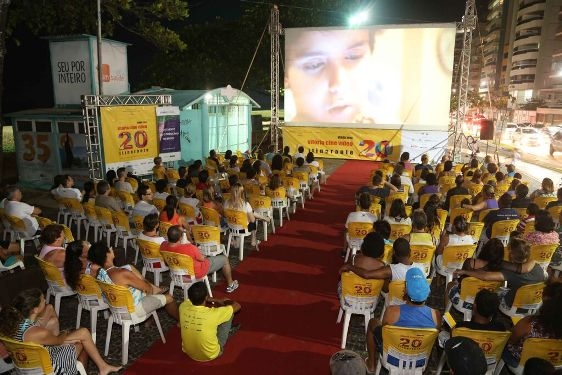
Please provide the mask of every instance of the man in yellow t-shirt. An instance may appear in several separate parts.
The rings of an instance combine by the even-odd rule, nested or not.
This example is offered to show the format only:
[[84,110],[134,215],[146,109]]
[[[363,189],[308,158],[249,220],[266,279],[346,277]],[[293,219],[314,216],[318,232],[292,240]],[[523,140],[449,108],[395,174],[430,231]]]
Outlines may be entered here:
[[183,352],[196,361],[209,361],[214,359],[222,354],[231,329],[234,313],[238,312],[241,308],[240,304],[228,299],[218,299],[209,297],[206,286],[203,282],[197,282],[190,287],[188,291],[188,300],[186,300],[180,305],[179,310]]

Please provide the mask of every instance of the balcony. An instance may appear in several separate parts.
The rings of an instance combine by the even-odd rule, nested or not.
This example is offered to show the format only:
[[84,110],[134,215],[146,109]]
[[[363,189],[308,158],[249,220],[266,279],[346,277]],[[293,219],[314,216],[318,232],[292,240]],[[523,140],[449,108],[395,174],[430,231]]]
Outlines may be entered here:
[[542,0],[544,1],[540,1],[530,2],[524,6],[520,6],[518,13],[518,15],[522,15],[532,13],[538,11],[544,11],[546,7],[546,1]]
[[514,43],[513,44],[513,48],[516,48],[523,45],[530,44],[534,44],[539,45],[541,36],[539,35],[527,35],[525,36],[521,36],[515,39]]
[[524,30],[531,29],[538,29],[540,34],[540,31],[542,27],[544,22],[544,18],[534,18],[529,20],[518,22],[515,28],[516,33]]

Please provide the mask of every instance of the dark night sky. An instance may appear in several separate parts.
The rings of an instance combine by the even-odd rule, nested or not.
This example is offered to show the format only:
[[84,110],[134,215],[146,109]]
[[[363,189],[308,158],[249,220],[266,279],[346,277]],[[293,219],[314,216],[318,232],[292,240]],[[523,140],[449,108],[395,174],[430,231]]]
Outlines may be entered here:
[[[21,42],[18,46],[10,39],[7,44],[8,52],[5,63],[4,80],[4,113],[19,110],[40,107],[51,107],[53,102],[48,42],[32,35],[27,31],[18,30],[16,34]],[[352,7],[371,7],[371,24],[394,24],[439,22],[460,22],[464,13],[465,0],[348,0],[348,9],[329,9],[315,8],[315,12],[324,12],[335,17],[334,22],[344,25],[347,20],[347,15]],[[237,19],[246,5],[259,4],[269,7],[270,1],[250,0],[189,0],[190,16],[187,22],[198,23],[218,19]],[[147,45],[132,35],[118,34],[113,39],[131,43],[128,50],[129,64],[129,79],[132,85],[139,71],[134,65],[146,51]],[[281,7],[299,7],[310,9],[310,0],[280,0],[275,2]],[[487,0],[477,0],[479,14],[485,12]],[[279,19],[283,25],[291,24],[290,20]]]

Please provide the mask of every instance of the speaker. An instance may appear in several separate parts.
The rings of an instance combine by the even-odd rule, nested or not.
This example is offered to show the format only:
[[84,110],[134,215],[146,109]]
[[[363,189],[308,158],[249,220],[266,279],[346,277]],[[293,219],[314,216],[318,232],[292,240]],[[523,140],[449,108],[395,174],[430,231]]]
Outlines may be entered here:
[[480,140],[493,140],[494,136],[494,124],[493,120],[483,119],[482,119],[480,123],[481,123],[480,132]]

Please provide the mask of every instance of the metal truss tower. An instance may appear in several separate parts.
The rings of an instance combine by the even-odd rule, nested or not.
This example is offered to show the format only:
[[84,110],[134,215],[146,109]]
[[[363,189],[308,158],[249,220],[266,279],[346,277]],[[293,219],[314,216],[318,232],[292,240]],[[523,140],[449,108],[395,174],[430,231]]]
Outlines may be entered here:
[[271,144],[275,146],[275,150],[278,151],[279,135],[279,94],[280,90],[279,81],[280,44],[280,36],[282,32],[282,28],[279,22],[279,10],[277,5],[273,5],[271,12],[270,19],[269,29],[271,40],[271,113],[270,134]]
[[96,95],[83,95],[81,99],[86,135],[86,144],[89,174],[89,178],[93,180],[101,180],[105,178],[104,174],[103,141],[101,131],[101,116],[100,109],[103,107],[115,106],[168,105],[172,104],[170,95],[130,95],[112,96],[106,95],[102,96]]
[[[458,76],[458,104],[454,129],[454,134],[453,155],[460,154],[462,140],[464,136],[462,128],[462,123],[464,120],[467,108],[467,96],[469,88],[469,80],[472,40],[473,30],[476,28],[477,20],[475,5],[475,0],[467,0],[464,15],[462,21],[457,24],[457,30],[464,33],[462,49],[459,64],[460,72]],[[459,150],[456,150],[458,144]]]

